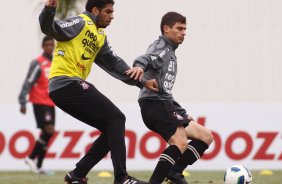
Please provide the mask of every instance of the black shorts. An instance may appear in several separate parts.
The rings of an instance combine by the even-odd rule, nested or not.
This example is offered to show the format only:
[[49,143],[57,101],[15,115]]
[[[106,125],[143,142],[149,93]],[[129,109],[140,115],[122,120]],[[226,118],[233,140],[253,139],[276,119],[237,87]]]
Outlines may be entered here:
[[58,107],[75,118],[89,125],[98,129],[102,132],[106,130],[108,123],[117,123],[121,121],[124,124],[119,127],[122,129],[125,122],[125,117],[123,113],[105,96],[95,88],[95,86],[88,82],[83,80],[78,80],[80,81],[75,81],[68,85],[62,88],[56,90],[50,93],[49,95],[53,101],[56,105]]
[[186,112],[178,103],[174,101],[164,100],[158,100],[144,99],[139,102],[141,109],[141,111],[142,117],[145,124],[149,129],[161,135],[164,140],[168,141],[172,135],[174,135],[178,126],[182,126],[187,127],[190,121],[191,120],[188,120]]
[[37,127],[42,129],[47,125],[54,125],[55,123],[55,108],[53,106],[49,106],[40,104],[33,104],[33,108],[36,121],[37,125]]

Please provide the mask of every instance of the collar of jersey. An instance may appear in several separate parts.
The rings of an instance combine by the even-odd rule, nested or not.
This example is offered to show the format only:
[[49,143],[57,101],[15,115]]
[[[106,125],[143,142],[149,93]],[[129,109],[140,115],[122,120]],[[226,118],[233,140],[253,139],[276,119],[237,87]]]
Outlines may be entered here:
[[178,48],[178,44],[174,43],[169,40],[167,40],[169,39],[164,36],[166,35],[161,35],[160,37],[164,39],[167,44],[168,44],[175,50]]
[[96,26],[97,24],[97,17],[95,16],[91,13],[87,11],[83,12],[83,14],[87,15],[89,18],[90,16],[90,18],[95,24]]

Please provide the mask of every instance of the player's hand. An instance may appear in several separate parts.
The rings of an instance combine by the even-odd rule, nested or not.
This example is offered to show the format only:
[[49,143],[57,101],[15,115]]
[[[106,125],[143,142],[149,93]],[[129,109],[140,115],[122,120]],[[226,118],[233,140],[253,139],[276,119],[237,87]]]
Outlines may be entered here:
[[26,106],[25,105],[21,105],[20,107],[20,111],[22,114],[26,114]]
[[57,6],[57,0],[45,0],[45,6],[48,7],[56,8]]
[[147,80],[144,85],[146,88],[154,91],[157,92],[159,91],[157,81],[154,79],[149,79],[151,80]]
[[140,82],[143,76],[144,72],[144,70],[140,67],[134,67],[130,69],[125,72],[126,74],[130,76],[130,78],[134,78],[134,80],[139,80]]
[[195,121],[193,117],[189,115],[187,115],[187,119],[190,121]]

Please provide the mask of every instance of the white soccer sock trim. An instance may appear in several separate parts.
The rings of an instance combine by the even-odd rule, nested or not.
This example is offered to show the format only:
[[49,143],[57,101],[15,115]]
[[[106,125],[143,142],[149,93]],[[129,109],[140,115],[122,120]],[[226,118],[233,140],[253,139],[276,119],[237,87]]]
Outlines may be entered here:
[[200,157],[199,153],[197,151],[194,147],[188,144],[188,149],[192,151],[196,158],[199,159]]
[[46,143],[43,139],[39,138],[36,140],[43,145],[46,145]]
[[175,162],[169,155],[165,154],[161,154],[160,159],[164,159],[168,161],[173,165],[175,164]]
[[72,178],[70,174],[68,172],[67,175],[71,178]]

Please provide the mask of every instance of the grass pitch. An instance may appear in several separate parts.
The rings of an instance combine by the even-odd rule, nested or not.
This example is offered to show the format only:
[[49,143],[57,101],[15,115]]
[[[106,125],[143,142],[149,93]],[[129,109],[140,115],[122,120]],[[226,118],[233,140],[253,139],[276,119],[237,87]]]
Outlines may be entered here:
[[[43,175],[37,175],[30,172],[26,172],[18,171],[20,172],[0,171],[0,184],[57,184],[64,183],[63,179],[66,172],[62,171],[56,171],[54,175],[49,176]],[[223,179],[224,171],[190,171],[186,179],[190,184],[224,184]],[[282,184],[282,170],[274,170],[272,175],[260,175],[258,171],[252,171],[253,176],[253,180],[252,184]],[[113,177],[99,177],[99,172],[91,172],[88,176],[89,180],[88,181],[89,184],[113,184]],[[152,171],[135,171],[133,172],[129,172],[129,174],[139,179],[147,181],[150,177]],[[162,182],[165,183],[167,182]]]

